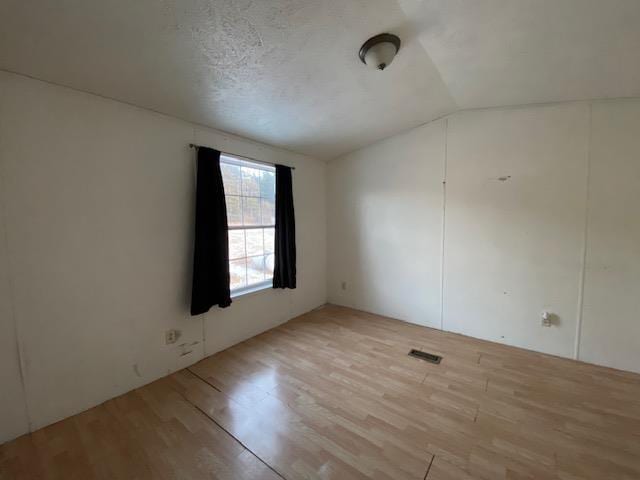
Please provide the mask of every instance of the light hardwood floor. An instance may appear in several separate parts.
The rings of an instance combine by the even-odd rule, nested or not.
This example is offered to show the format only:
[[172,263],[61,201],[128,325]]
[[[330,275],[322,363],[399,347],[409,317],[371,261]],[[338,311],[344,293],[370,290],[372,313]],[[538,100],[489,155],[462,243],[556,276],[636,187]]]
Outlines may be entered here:
[[[191,367],[94,408],[0,447],[0,479],[200,479],[209,478],[242,479],[354,478],[452,480],[485,479],[592,479],[605,480],[640,479],[640,376],[455,335],[341,307],[325,306],[208,358]],[[436,366],[406,355],[414,347],[444,356],[441,364]]]

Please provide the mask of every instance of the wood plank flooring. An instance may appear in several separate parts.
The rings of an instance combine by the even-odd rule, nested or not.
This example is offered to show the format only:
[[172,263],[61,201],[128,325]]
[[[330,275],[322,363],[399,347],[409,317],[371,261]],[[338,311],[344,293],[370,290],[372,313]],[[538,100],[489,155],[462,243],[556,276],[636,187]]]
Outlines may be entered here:
[[[315,478],[348,480],[357,478],[442,480],[547,479],[640,479],[640,376],[437,331],[341,307],[325,306],[210,357],[193,366],[58,423],[0,446],[0,479],[300,479]],[[444,356],[439,366],[406,355],[412,347]]]

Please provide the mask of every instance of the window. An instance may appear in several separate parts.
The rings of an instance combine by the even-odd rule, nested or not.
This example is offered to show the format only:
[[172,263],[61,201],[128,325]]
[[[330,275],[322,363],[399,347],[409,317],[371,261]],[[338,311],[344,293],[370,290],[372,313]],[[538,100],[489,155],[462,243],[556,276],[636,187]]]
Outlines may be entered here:
[[232,295],[237,295],[257,289],[269,287],[272,283],[274,262],[275,207],[275,167],[256,163],[226,155],[221,155],[221,168],[225,192],[229,232],[230,286]]

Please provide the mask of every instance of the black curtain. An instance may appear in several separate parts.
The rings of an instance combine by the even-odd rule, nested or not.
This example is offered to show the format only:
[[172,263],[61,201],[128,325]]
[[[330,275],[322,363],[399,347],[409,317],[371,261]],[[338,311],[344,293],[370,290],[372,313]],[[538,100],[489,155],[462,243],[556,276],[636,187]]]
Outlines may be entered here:
[[296,256],[295,233],[295,222],[292,185],[292,168],[276,164],[276,192],[275,248],[275,260],[273,282],[273,288],[296,288]]
[[191,309],[191,314],[196,315],[207,312],[214,304],[225,308],[231,304],[228,243],[228,229],[225,196],[222,176],[220,166],[220,151],[203,147],[199,147],[197,151],[197,167],[195,241]]

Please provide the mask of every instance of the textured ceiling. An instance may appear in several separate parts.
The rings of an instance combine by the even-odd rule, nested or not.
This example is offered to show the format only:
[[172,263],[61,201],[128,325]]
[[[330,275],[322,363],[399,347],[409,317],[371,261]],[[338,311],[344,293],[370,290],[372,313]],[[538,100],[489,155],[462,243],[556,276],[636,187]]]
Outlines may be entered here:
[[[0,5],[0,68],[106,96],[268,143],[322,158],[331,158],[459,109],[605,97],[640,96],[640,0],[153,0],[1,0]],[[369,36],[385,31],[399,33],[404,45],[392,66],[382,73],[367,69],[357,59],[357,49]]]
[[4,0],[0,1],[0,68],[6,69],[124,101],[271,144],[328,159],[452,111],[455,107],[437,72],[418,41],[407,41],[391,68],[383,73],[366,69],[357,56],[360,45],[370,36],[387,30],[402,31],[406,18],[396,1],[378,0]]
[[418,37],[428,53],[458,106],[463,109],[599,98],[640,96],[640,0],[398,0],[406,14],[419,29]]

